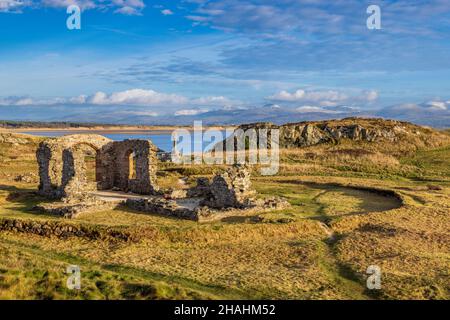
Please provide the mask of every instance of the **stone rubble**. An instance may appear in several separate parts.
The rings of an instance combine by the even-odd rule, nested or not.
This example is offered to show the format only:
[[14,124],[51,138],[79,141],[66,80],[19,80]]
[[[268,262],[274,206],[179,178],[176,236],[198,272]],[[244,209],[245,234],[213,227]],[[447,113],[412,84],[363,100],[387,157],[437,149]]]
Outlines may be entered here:
[[78,217],[81,213],[88,212],[92,212],[104,210],[113,209],[120,205],[122,201],[111,202],[113,201],[104,201],[94,196],[89,195],[85,194],[87,195],[76,197],[68,197],[64,198],[59,202],[47,204],[38,205],[32,208],[34,211],[43,212],[59,216],[70,219]]
[[198,221],[196,217],[195,211],[188,208],[181,207],[173,200],[169,200],[162,198],[157,198],[149,199],[127,199],[125,205],[137,211],[142,212],[157,214],[170,217],[174,217]]
[[216,175],[209,187],[210,196],[203,201],[202,205],[212,208],[218,209],[231,208],[244,208],[252,206],[252,198],[255,194],[255,192],[252,188],[251,184],[249,167],[245,166],[235,165],[222,174]]
[[191,188],[187,190],[187,197],[202,197],[206,198],[211,196],[210,186],[210,182],[208,178],[202,177],[201,177],[197,179],[197,185]]
[[33,173],[27,173],[25,174],[21,174],[16,176],[14,179],[15,182],[32,183],[34,183],[38,181],[39,179],[37,175]]
[[[206,178],[199,178],[195,187],[188,189],[171,189],[164,193],[160,192],[156,182],[156,154],[158,149],[148,140],[128,140],[117,142],[98,135],[70,135],[54,139],[48,139],[41,143],[36,153],[39,166],[40,185],[38,193],[48,198],[60,200],[56,202],[37,206],[33,209],[68,218],[76,218],[80,213],[111,209],[123,204],[137,211],[199,221],[210,221],[237,214],[244,214],[249,210],[274,210],[286,207],[288,203],[279,198],[257,199],[251,184],[249,167],[238,165],[231,167],[225,172],[217,175],[211,181]],[[97,190],[113,190],[145,195],[141,198],[129,198],[127,200],[105,201],[89,193]],[[96,159],[96,183],[88,183],[87,170],[85,161],[86,152]],[[133,155],[134,175],[130,175],[130,155]],[[78,149],[85,145],[90,150]]]

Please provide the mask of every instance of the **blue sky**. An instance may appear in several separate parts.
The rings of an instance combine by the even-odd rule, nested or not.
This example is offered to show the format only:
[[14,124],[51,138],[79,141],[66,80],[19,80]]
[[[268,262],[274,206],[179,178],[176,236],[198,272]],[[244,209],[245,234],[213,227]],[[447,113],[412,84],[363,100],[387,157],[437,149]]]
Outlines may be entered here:
[[[32,114],[49,112],[57,107],[66,112],[98,107],[107,112],[127,111],[149,116],[194,114],[216,109],[250,108],[271,104],[302,110],[321,110],[342,105],[368,110],[397,105],[424,104],[442,110],[450,109],[450,4],[448,0],[402,0],[396,1],[326,0],[215,0],[148,1],[136,0],[42,0],[0,0],[0,111],[20,106],[35,108]],[[68,30],[66,26],[66,7],[77,3],[82,9],[80,30]],[[380,5],[382,30],[370,30],[366,28],[367,7],[372,4]]]

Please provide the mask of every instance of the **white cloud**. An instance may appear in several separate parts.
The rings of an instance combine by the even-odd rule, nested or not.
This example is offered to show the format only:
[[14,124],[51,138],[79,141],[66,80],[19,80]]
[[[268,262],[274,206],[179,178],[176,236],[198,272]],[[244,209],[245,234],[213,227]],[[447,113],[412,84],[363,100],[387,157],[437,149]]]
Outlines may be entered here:
[[89,0],[44,0],[42,1],[41,2],[41,6],[47,7],[60,8],[66,8],[71,5],[77,5],[83,10],[96,8],[98,5],[95,1]]
[[305,92],[304,90],[298,90],[292,94],[284,90],[272,96],[268,97],[269,100],[289,101],[297,101],[303,99]]
[[333,101],[323,100],[325,101],[321,101],[319,102],[321,106],[328,107],[334,107],[338,105],[338,103],[334,101]]
[[175,112],[175,116],[181,116],[192,115],[196,115],[208,112],[209,110],[204,109],[198,110],[200,109],[182,109],[184,110],[179,110]]
[[106,93],[102,92],[98,92],[96,93],[90,97],[89,98],[89,103],[96,104],[107,104],[107,100],[108,100]]
[[79,95],[81,96],[70,98],[69,101],[70,103],[77,104],[84,104],[86,102],[87,96],[85,95]]
[[35,102],[30,98],[22,98],[24,99],[20,99],[15,102],[16,107],[17,106],[22,106],[31,105]]
[[268,97],[269,100],[281,101],[292,102],[309,101],[318,102],[323,101],[332,102],[343,101],[347,99],[347,95],[344,94],[337,91],[329,90],[331,91],[307,91],[300,89],[292,93],[284,90],[272,96]]
[[166,16],[169,15],[173,15],[174,13],[169,9],[163,9],[165,10],[161,10],[161,13]]
[[368,91],[364,94],[366,94],[366,97],[365,97],[367,101],[374,101],[378,99],[379,95],[377,91],[373,90],[369,91]]
[[159,114],[157,112],[151,111],[137,111],[127,110],[126,113],[124,112],[126,115],[130,115],[146,116],[157,117]]
[[20,12],[21,8],[27,5],[27,1],[6,0],[5,0],[0,0],[0,12]]
[[0,99],[0,105],[5,106],[19,106],[30,105],[34,103],[33,99],[32,99],[28,97],[8,97]]
[[198,16],[189,15],[185,17],[188,19],[196,22],[205,22],[209,20],[209,19],[205,17],[199,16]]
[[[53,105],[61,103],[67,103],[71,102],[69,101],[65,98],[35,98],[24,96],[20,97],[12,96],[10,97],[0,98],[0,106],[20,106],[43,105]],[[79,97],[77,98],[70,98],[76,100],[81,98]]]
[[140,0],[112,0],[113,4],[120,6],[128,6],[138,8],[144,8],[145,6],[144,1]]
[[[0,105],[4,106],[43,105],[55,105],[59,104],[64,105],[101,105],[162,107],[166,106],[184,108],[186,109],[182,111],[191,110],[195,110],[195,112],[207,112],[208,107],[219,107],[226,108],[242,103],[238,101],[231,100],[223,96],[211,96],[195,98],[189,98],[181,95],[158,92],[154,90],[137,89],[128,90],[110,93],[99,91],[91,95],[82,95],[71,97],[37,98],[29,97],[10,97],[0,98]],[[203,107],[200,109],[195,109],[198,107]]]
[[145,3],[141,0],[44,0],[40,1],[34,0],[0,0],[0,12],[21,12],[21,9],[28,6],[32,6],[36,8],[66,8],[71,5],[78,5],[82,10],[97,9],[104,11],[111,9],[116,13],[128,15],[142,15],[141,11],[145,8]]
[[426,104],[428,105],[430,109],[443,110],[447,110],[447,106],[445,102],[439,101],[431,101]]
[[391,107],[390,108],[391,110],[398,111],[413,111],[420,110],[420,106],[418,104],[410,103],[405,103],[407,104],[402,104]]
[[114,13],[118,13],[126,15],[142,15],[141,11],[145,8],[145,3],[141,0],[113,0],[111,4],[118,6],[119,8],[114,11]]
[[137,9],[133,7],[127,6],[123,7],[122,7],[114,11],[114,13],[117,13],[127,15],[131,15],[129,16],[136,15],[142,15],[142,13]]
[[188,99],[182,96],[171,94],[160,93],[153,90],[133,89],[120,92],[116,92],[109,95],[103,92],[98,92],[92,96],[87,99],[87,103],[102,105],[110,105],[114,104],[119,105],[139,105],[148,106],[166,104],[186,104],[188,101]]
[[369,103],[376,101],[379,96],[378,91],[374,90],[366,91],[361,91],[358,93],[351,95],[345,93],[341,91],[333,90],[307,90],[299,89],[293,92],[290,92],[283,90],[273,95],[266,98],[266,100],[289,103],[301,103],[307,105],[326,107],[335,107],[344,104]]
[[336,111],[330,110],[325,109],[320,107],[314,106],[304,106],[294,109],[298,112],[301,113],[312,113],[314,112],[319,113],[337,113]]
[[390,110],[398,111],[411,112],[411,113],[416,112],[433,112],[450,111],[448,107],[446,102],[440,101],[430,101],[426,103],[416,104],[412,103],[402,104],[391,107],[390,106]]
[[239,101],[234,101],[227,98],[223,96],[210,96],[208,97],[202,97],[192,100],[192,104],[196,105],[215,106],[229,106],[234,105],[240,103]]

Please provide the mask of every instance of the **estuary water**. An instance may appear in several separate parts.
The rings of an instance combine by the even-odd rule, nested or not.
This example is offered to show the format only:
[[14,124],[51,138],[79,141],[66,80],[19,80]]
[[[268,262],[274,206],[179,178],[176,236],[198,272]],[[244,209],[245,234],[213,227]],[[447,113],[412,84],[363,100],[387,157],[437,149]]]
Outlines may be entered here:
[[[159,148],[167,152],[171,152],[173,144],[172,141],[172,132],[170,131],[136,130],[128,132],[119,130],[112,132],[106,131],[84,130],[53,130],[49,131],[24,131],[20,133],[38,136],[51,137],[55,137],[72,134],[98,134],[115,141],[121,141],[129,139],[137,139],[150,140]],[[193,151],[195,141],[193,132],[191,132],[191,137],[185,141],[180,138],[176,148],[184,154],[190,154],[192,149]],[[200,139],[203,151],[207,151],[207,150],[211,144],[211,140],[203,141]],[[224,131],[216,130],[218,131],[212,131],[214,135],[222,136],[225,140],[227,133]],[[221,141],[219,140],[215,141],[213,138],[212,141],[215,143]]]

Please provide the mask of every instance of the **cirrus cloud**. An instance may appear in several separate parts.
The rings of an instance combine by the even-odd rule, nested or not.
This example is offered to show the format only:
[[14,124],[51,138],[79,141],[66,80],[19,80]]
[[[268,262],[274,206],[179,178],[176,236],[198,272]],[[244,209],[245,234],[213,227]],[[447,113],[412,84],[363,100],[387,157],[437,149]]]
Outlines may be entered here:
[[166,16],[168,15],[172,15],[174,14],[173,11],[172,11],[169,9],[164,9],[160,11],[162,12],[161,13]]
[[[185,17],[197,25],[210,26],[216,29],[261,35],[274,34],[285,34],[291,32],[332,34],[346,33],[361,34],[366,32],[366,26],[361,22],[361,18],[369,5],[374,4],[372,0],[357,0],[339,1],[317,0],[285,0],[281,1],[265,0],[224,0],[208,1],[196,0],[191,2],[197,6],[194,12]],[[425,2],[422,0],[398,0],[394,1],[379,1],[382,8],[385,28],[385,32],[406,34],[431,33],[435,29],[433,17],[449,13],[448,0],[434,0]],[[410,23],[413,15],[415,24]],[[362,14],[354,14],[358,11]]]
[[28,1],[7,0],[0,0],[0,12],[4,12],[5,13],[10,12],[17,13],[21,12],[21,9],[27,5],[28,5]]
[[40,1],[32,0],[0,0],[0,12],[7,12],[20,13],[25,7],[40,8],[66,8],[71,5],[77,5],[83,10],[98,9],[104,11],[112,8],[116,14],[117,13],[128,15],[141,15],[142,11],[145,7],[145,4],[143,0],[44,0]]

